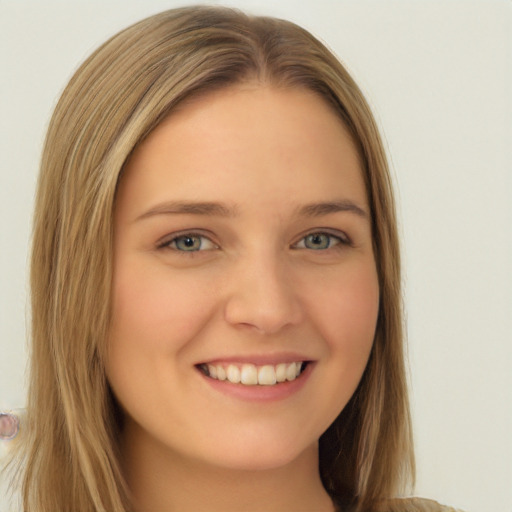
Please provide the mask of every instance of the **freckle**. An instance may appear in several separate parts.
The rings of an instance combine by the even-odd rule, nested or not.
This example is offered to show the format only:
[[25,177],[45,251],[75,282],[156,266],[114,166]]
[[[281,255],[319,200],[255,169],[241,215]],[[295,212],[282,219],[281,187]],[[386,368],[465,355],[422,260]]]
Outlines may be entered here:
[[14,438],[17,434],[19,430],[19,421],[17,417],[11,414],[1,413],[0,416],[0,440],[9,440]]

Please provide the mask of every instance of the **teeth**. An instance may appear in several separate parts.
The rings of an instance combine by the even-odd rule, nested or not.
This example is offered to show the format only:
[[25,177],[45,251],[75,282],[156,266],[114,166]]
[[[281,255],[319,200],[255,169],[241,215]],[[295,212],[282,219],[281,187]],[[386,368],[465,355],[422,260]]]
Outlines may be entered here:
[[226,371],[222,366],[218,366],[217,369],[217,379],[223,381],[227,379],[227,376]]
[[[241,380],[241,373],[238,367],[234,365],[229,365],[226,372],[227,378],[230,382],[235,383],[239,383]],[[211,377],[214,378],[216,377]]]
[[287,381],[293,381],[300,375],[303,368],[303,362],[294,362],[290,363],[282,363],[275,365],[265,365],[258,367],[253,364],[244,364],[240,366],[234,364],[230,364],[226,367],[219,365],[208,364],[201,365],[202,371],[211,378],[222,381],[227,380],[232,383],[250,386],[259,385],[266,386],[270,386]]
[[217,369],[216,367],[212,365],[208,365],[208,369],[209,375],[213,378],[217,378]]
[[270,365],[266,365],[261,367],[258,371],[258,384],[263,385],[274,385],[277,381],[276,374],[274,366]]
[[296,376],[296,365],[297,364],[293,363],[289,365],[288,365],[286,369],[286,378],[288,381],[292,381],[295,380]]
[[286,379],[286,371],[287,365],[283,363],[282,364],[278,364],[276,367],[276,376],[277,382],[284,382]]
[[254,385],[258,384],[258,372],[255,365],[250,364],[246,364],[242,366],[241,372],[241,378],[240,380],[242,384],[247,385]]

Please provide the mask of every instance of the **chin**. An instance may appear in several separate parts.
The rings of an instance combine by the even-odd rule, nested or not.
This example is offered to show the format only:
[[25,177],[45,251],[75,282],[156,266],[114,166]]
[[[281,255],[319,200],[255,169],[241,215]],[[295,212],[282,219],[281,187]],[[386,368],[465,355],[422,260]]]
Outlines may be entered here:
[[227,449],[223,450],[222,454],[210,454],[210,462],[215,461],[214,464],[223,468],[240,471],[255,471],[276,470],[288,466],[306,458],[309,460],[312,458],[316,459],[318,455],[318,442],[316,441],[308,445],[291,443],[289,438],[282,438],[278,441],[274,442],[264,442],[260,439],[255,442],[250,442],[246,440],[237,443],[235,439]]

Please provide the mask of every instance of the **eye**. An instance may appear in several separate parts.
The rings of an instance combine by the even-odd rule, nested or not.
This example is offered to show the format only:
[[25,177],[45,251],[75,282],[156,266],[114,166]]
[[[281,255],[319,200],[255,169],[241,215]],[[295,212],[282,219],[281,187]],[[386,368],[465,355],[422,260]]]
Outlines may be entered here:
[[165,241],[159,245],[159,248],[166,248],[177,251],[184,252],[194,252],[214,249],[218,248],[210,239],[202,235],[191,233],[186,233]]
[[295,246],[295,248],[307,249],[316,250],[325,250],[337,245],[341,243],[348,244],[348,241],[345,240],[338,236],[332,235],[333,234],[318,232],[320,233],[313,233],[309,234],[300,240]]

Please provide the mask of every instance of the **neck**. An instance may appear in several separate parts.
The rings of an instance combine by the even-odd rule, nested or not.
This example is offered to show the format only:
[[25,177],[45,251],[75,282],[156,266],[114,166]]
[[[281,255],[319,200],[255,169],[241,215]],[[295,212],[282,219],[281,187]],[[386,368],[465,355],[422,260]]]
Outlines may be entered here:
[[140,436],[136,438],[129,431],[124,434],[122,448],[126,478],[134,500],[136,512],[150,512],[158,510],[189,512],[201,510],[212,512],[238,512],[242,510],[249,512],[264,512],[303,511],[334,512],[334,506],[320,480],[318,465],[318,446],[311,446],[290,463],[276,468],[261,470],[243,470],[223,467],[199,460],[190,459],[155,442],[140,443]]

